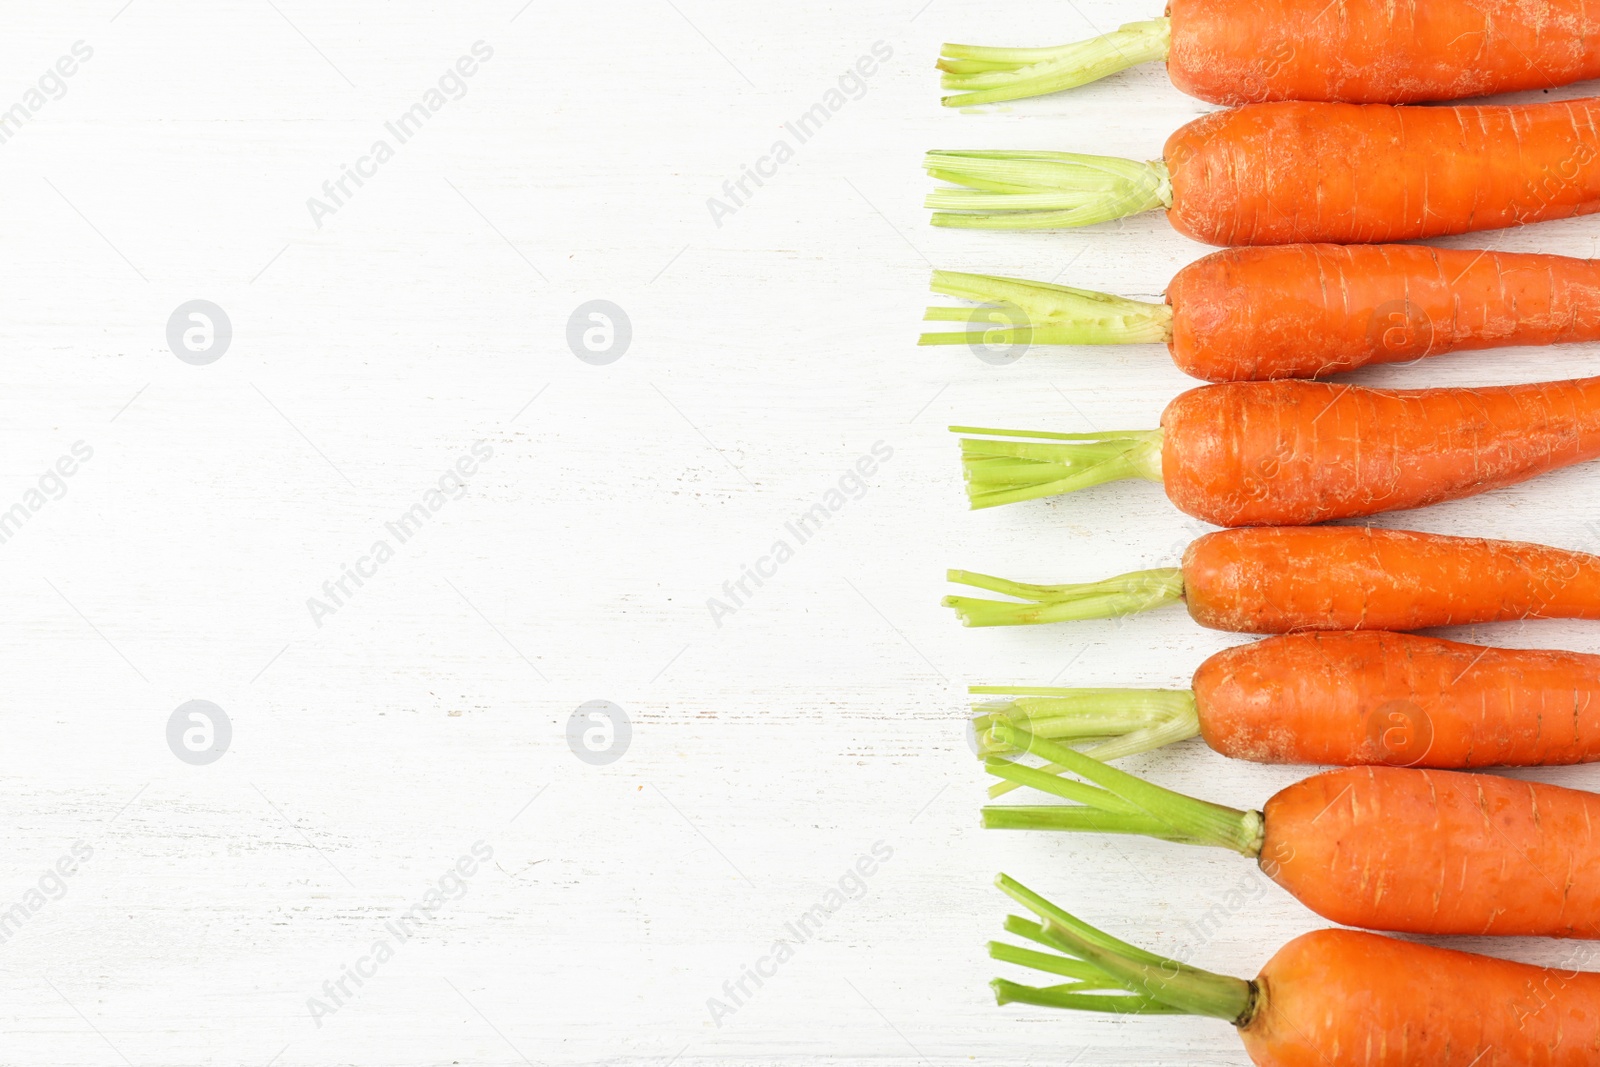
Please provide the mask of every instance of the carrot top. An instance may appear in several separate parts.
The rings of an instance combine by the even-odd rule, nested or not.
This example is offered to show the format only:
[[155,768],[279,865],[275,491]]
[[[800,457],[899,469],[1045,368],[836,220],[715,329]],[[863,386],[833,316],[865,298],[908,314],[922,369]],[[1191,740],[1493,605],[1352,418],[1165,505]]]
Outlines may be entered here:
[[1115,938],[1082,921],[1002,873],[995,882],[1002,891],[1038,917],[1038,922],[1014,915],[1006,918],[1005,931],[1044,947],[1048,952],[992,941],[988,947],[992,958],[1070,980],[1038,988],[998,978],[991,983],[999,1005],[1013,1002],[1069,1009],[1138,1014],[1184,1014],[1215,1017],[1244,1027],[1255,1013],[1258,1001],[1256,983],[1210,972],[1149,952]]
[[1167,165],[1161,160],[1146,163],[1118,157],[1042,151],[933,151],[926,154],[925,169],[934,177],[966,188],[938,189],[927,197],[924,205],[933,211],[932,224],[946,227],[984,229],[1042,229],[1090,225],[1173,205],[1173,195]]
[[1135,477],[1162,482],[1162,430],[1059,433],[951,426],[952,433],[983,434],[986,438],[962,438],[961,443],[964,480],[972,509],[978,509],[1066,493],[1125,478]]
[[1068,45],[1042,48],[1006,48],[945,44],[937,68],[944,73],[940,87],[965,91],[942,98],[944,106],[960,107],[1026,98],[1077,87],[1141,63],[1166,59],[1170,41],[1170,17],[1125,24],[1112,33]]
[[1173,309],[1165,303],[1149,303],[1060,285],[996,276],[937,270],[933,274],[931,290],[944,295],[976,301],[991,309],[1002,308],[1008,323],[1003,329],[984,315],[984,308],[928,307],[924,321],[961,322],[980,329],[922,334],[918,343],[924,345],[984,343],[994,345],[1030,344],[1081,345],[1171,342]]
[[[1071,801],[1070,805],[988,806],[982,810],[984,827],[1001,829],[1040,829],[1135,834],[1185,843],[1223,847],[1252,858],[1259,858],[1264,842],[1264,819],[1260,811],[1243,811],[1190,797],[1158,786],[1009,723],[996,723],[989,729],[998,742],[1048,761],[1044,768],[1029,766],[1017,760],[989,757],[984,768],[996,777]],[[1062,776],[1068,771],[1084,781]]]
[[1184,584],[1182,568],[1172,567],[1137,571],[1092,583],[1053,585],[1033,585],[962,570],[948,570],[947,579],[955,582],[1019,598],[1021,602],[992,600],[962,596],[946,596],[941,605],[955,609],[964,626],[1018,625],[1109,618],[1146,611],[1183,600]]
[[[1103,762],[1135,755],[1200,735],[1200,721],[1193,690],[1060,688],[1054,687],[971,686],[970,695],[1001,698],[973,703],[973,727],[980,757],[1012,755],[1018,751],[993,731],[998,724],[1020,725],[1037,738],[1086,745],[1082,753]],[[1002,781],[990,787],[990,797],[997,797],[1018,787],[1016,782]],[[1055,774],[1064,768],[1053,764],[1045,769]]]

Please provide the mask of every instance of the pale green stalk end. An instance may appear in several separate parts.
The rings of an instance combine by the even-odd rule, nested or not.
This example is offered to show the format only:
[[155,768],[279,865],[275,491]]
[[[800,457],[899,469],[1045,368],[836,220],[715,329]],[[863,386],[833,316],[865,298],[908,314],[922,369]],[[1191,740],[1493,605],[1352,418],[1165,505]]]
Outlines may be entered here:
[[[1195,696],[1191,690],[1117,689],[975,686],[968,691],[974,696],[1009,697],[973,703],[973,726],[982,758],[1016,755],[1017,750],[1001,739],[993,727],[1002,723],[1022,726],[1034,736],[1081,746],[1084,754],[1104,762],[1150,751],[1197,736],[1201,732]],[[996,798],[1018,787],[1021,783],[1001,780],[990,787],[989,795]],[[1058,775],[1066,768],[1051,763],[1039,770]]]
[[1142,63],[1166,60],[1170,44],[1170,18],[1162,18],[1125,24],[1115,31],[1090,40],[1046,48],[1002,48],[949,44],[943,47],[938,69],[944,73],[940,87],[962,91],[942,98],[944,106],[963,107],[1044,95],[1080,86]]
[[1116,431],[1071,434],[953,426],[951,432],[983,434],[988,438],[962,438],[961,447],[965,484],[971,508],[978,509],[1072,492],[1128,477],[1161,482],[1162,430]]
[[1143,162],[1116,157],[1040,151],[932,151],[926,155],[925,168],[931,176],[963,188],[940,188],[928,196],[924,205],[933,211],[932,224],[945,227],[1001,230],[1070,228],[1100,223],[1172,205],[1172,189],[1166,164],[1162,161]]
[[1221,1019],[1242,1027],[1250,1022],[1259,1005],[1258,988],[1254,982],[1206,971],[1142,949],[1098,930],[1002,873],[997,879],[998,888],[1040,918],[1038,923],[1013,915],[1005,922],[1006,931],[1043,947],[1047,952],[991,941],[990,957],[1070,981],[1037,988],[998,978],[991,984],[999,1004],[1015,1002],[1049,1007],[1123,1014],[1187,1014]]
[[1182,600],[1184,592],[1182,568],[1160,568],[1128,573],[1099,582],[1050,586],[1027,584],[961,570],[947,571],[947,578],[951,581],[1015,597],[1024,602],[998,601],[961,596],[947,596],[941,604],[954,609],[965,626],[1019,625],[1110,618],[1146,611]]
[[952,332],[924,333],[919,345],[963,344],[1010,345],[1016,344],[1091,345],[1171,342],[1173,309],[1165,303],[1151,303],[1053,284],[987,275],[935,270],[931,287],[935,292],[984,304],[989,308],[928,307],[924,320],[962,322],[978,328]]

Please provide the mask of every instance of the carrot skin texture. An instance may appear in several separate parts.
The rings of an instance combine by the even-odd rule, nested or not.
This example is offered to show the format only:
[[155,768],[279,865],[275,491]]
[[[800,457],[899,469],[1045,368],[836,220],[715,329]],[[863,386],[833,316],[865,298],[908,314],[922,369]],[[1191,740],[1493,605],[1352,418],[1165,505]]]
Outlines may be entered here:
[[1260,859],[1263,871],[1318,914],[1344,925],[1409,933],[1600,938],[1600,795],[1541,783],[1464,772],[1371,766],[1323,772],[1278,792],[1263,806],[1265,837]]
[[1189,390],[1170,403],[1163,414],[1162,474],[1168,496],[1182,511],[1217,525],[1300,525],[1420,507],[1514,484],[1550,470],[1600,456],[1600,377],[1560,382],[1476,389],[1384,390],[1297,380],[1216,384]]
[[[1396,107],[1386,105],[1288,102],[1257,104],[1209,114],[1178,129],[1165,144],[1173,199],[1167,217],[1182,234],[1217,245],[1254,245],[1302,242],[1371,243],[1411,240],[1600,212],[1600,99],[1508,106]],[[1319,165],[1329,159],[1340,161],[1336,168]]]
[[1260,762],[1350,765],[1374,764],[1451,769],[1496,766],[1564,765],[1600,760],[1600,656],[1562,651],[1489,648],[1415,635],[1370,631],[1282,635],[1225,650],[1205,660],[1192,679],[1202,736],[1212,749],[1227,756]]
[[1600,619],[1600,557],[1541,545],[1362,527],[1265,527],[1217,531],[1196,539],[1185,552],[1182,565],[1186,607],[1197,622],[1210,628],[1246,633],[1287,633],[1306,630],[1413,630],[1441,626],[1537,618]]
[[1348,930],[1318,930],[1287,942],[1264,966],[1258,979],[1260,1009],[1239,1032],[1252,1061],[1260,1067],[1416,1067],[1586,1067],[1600,1060],[1600,975],[1575,970],[1546,968]]
[[1554,86],[1600,77],[1600,23],[1580,0],[1485,0],[1475,3],[1435,0],[1427,4],[1399,5],[1347,0],[1331,12],[1325,0],[1172,0],[1168,72],[1175,86],[1201,99],[1229,105],[1268,100],[1304,100],[1395,103],[1454,99]]
[[1517,345],[1543,345],[1600,340],[1600,261],[1542,254],[1443,249],[1409,245],[1339,245],[1323,243],[1224,249],[1190,264],[1175,275],[1166,293],[1173,312],[1172,358],[1183,371],[1216,382],[1316,377],[1372,364],[1406,361],[1458,350]]

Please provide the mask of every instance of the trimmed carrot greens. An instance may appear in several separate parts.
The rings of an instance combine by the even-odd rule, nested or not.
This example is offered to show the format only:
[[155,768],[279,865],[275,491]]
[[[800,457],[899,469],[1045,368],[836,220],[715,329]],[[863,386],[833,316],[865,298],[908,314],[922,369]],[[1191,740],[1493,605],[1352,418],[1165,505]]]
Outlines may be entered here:
[[1116,157],[1045,151],[932,151],[926,155],[925,168],[931,176],[965,188],[940,188],[928,196],[924,205],[935,212],[931,221],[938,226],[980,229],[1041,229],[1083,226],[1172,206],[1172,190],[1165,161],[1144,162]]
[[994,345],[1026,344],[1087,345],[1170,342],[1172,335],[1173,310],[1168,304],[1139,301],[1103,293],[1046,283],[988,275],[935,270],[930,288],[941,294],[1003,308],[1021,321],[1003,328],[983,319],[981,309],[929,306],[924,321],[963,322],[978,329],[922,334],[920,345],[969,344],[977,342]]
[[962,570],[949,570],[946,577],[951,581],[1019,598],[1023,602],[1001,601],[961,596],[946,596],[941,604],[954,609],[965,626],[1018,625],[1109,618],[1151,610],[1183,599],[1184,588],[1182,568],[1171,567],[1137,571],[1092,583],[1053,585],[1032,585]]
[[940,87],[962,91],[941,99],[945,106],[960,107],[1033,97],[1076,87],[1139,64],[1166,59],[1170,38],[1170,18],[1162,18],[1125,24],[1112,33],[1067,45],[1042,48],[1006,48],[945,44],[938,67],[944,73]]
[[1040,918],[1038,923],[1019,916],[1007,916],[1005,931],[1044,947],[1048,952],[991,941],[990,954],[994,959],[1066,978],[1070,981],[1037,988],[998,978],[991,983],[999,1005],[1013,1002],[1069,1009],[1135,1014],[1185,1014],[1214,1017],[1245,1026],[1256,1009],[1257,992],[1253,982],[1209,972],[1147,951],[1113,937],[1071,915],[1004,874],[995,883],[1006,894]]
[[1162,430],[1056,433],[954,426],[949,428],[954,433],[983,434],[985,438],[963,438],[960,443],[966,488],[972,508],[979,509],[1076,491],[1112,481],[1133,478],[1162,482]]

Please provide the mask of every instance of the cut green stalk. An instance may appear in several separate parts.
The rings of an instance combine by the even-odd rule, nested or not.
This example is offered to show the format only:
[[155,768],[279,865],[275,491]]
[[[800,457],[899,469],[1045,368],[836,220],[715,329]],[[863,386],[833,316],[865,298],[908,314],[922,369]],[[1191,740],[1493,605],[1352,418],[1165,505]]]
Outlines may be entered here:
[[1202,844],[1206,843],[1175,831],[1155,817],[1147,814],[1131,814],[1102,811],[1083,806],[1072,807],[1039,805],[1013,806],[988,805],[981,810],[981,825],[986,829],[1031,830],[1045,830],[1142,836],[1184,844]]
[[[1213,1017],[1244,1026],[1250,1022],[1259,1000],[1256,983],[1210,972],[1149,952],[1096,929],[1003,874],[997,878],[998,888],[1040,917],[1042,926],[1013,916],[1006,923],[1007,930],[1053,949],[1057,955],[991,942],[991,957],[1051,974],[1076,979],[1069,983],[1035,988],[997,978],[992,984],[999,1005],[1013,1002],[1072,1009],[1137,1014],[1186,1014]],[[1120,989],[1120,995],[1088,991]]]
[[1098,582],[1048,586],[1022,583],[962,570],[948,570],[947,580],[1020,598],[1024,603],[959,596],[946,596],[940,603],[955,610],[965,626],[1017,625],[1110,618],[1146,611],[1183,600],[1184,587],[1181,568],[1159,568],[1128,573]]
[[1080,86],[1142,63],[1166,59],[1170,42],[1170,18],[1162,18],[1125,24],[1112,33],[1081,42],[1046,48],[1002,48],[945,44],[938,67],[944,73],[940,87],[964,91],[941,99],[945,106],[961,107],[1039,96]]
[[988,435],[984,438],[963,437],[960,443],[965,483],[971,508],[978,509],[1071,492],[1129,477],[1162,482],[1162,430],[1069,434],[953,426],[951,432]]
[[[1135,806],[1156,822],[1157,832],[1151,835],[1166,838],[1176,836],[1193,843],[1227,848],[1252,858],[1259,858],[1264,836],[1262,815],[1204,801],[1163,788],[1109,766],[1078,751],[1037,736],[1020,727],[1002,721],[991,728],[999,740],[1021,753],[1031,753],[1092,783],[1124,803],[1107,804],[1094,793],[1082,792],[1078,806],[1032,808],[1025,828],[1143,834],[1139,817],[1128,813],[1127,803]],[[986,760],[990,772],[1062,797],[1068,794],[1052,784],[1063,781],[1050,773],[1026,767],[1020,775],[1012,761]],[[997,807],[984,809],[986,825],[1016,829],[1014,808]],[[990,810],[995,812],[996,823],[988,823]],[[1010,764],[1003,775],[998,768]]]
[[[1032,687],[973,686],[968,691],[974,696],[1007,696],[1008,700],[975,702],[972,707],[974,732],[981,757],[1014,754],[1014,748],[998,739],[991,727],[1005,721],[1022,726],[1035,736],[1056,741],[1095,742],[1080,750],[1103,763],[1156,749],[1199,735],[1200,729],[1198,710],[1192,690],[1097,689]],[[990,786],[989,795],[994,799],[1026,783],[1007,779]],[[1059,774],[1066,768],[1050,763],[1033,773]]]
[[929,195],[924,205],[933,211],[932,224],[945,227],[984,229],[1045,229],[1091,225],[1173,205],[1167,165],[1162,161],[1143,162],[1117,157],[1041,151],[932,151],[926,155],[925,167],[931,176],[966,188],[942,188]]
[[1108,294],[1045,283],[988,275],[935,270],[931,290],[944,295],[976,301],[992,309],[998,304],[1010,324],[1003,327],[983,318],[984,308],[928,307],[924,321],[957,321],[978,328],[952,332],[924,333],[918,343],[922,345],[965,344],[1011,345],[1016,344],[1084,345],[1169,342],[1172,337],[1172,308],[1164,303],[1148,303]]

